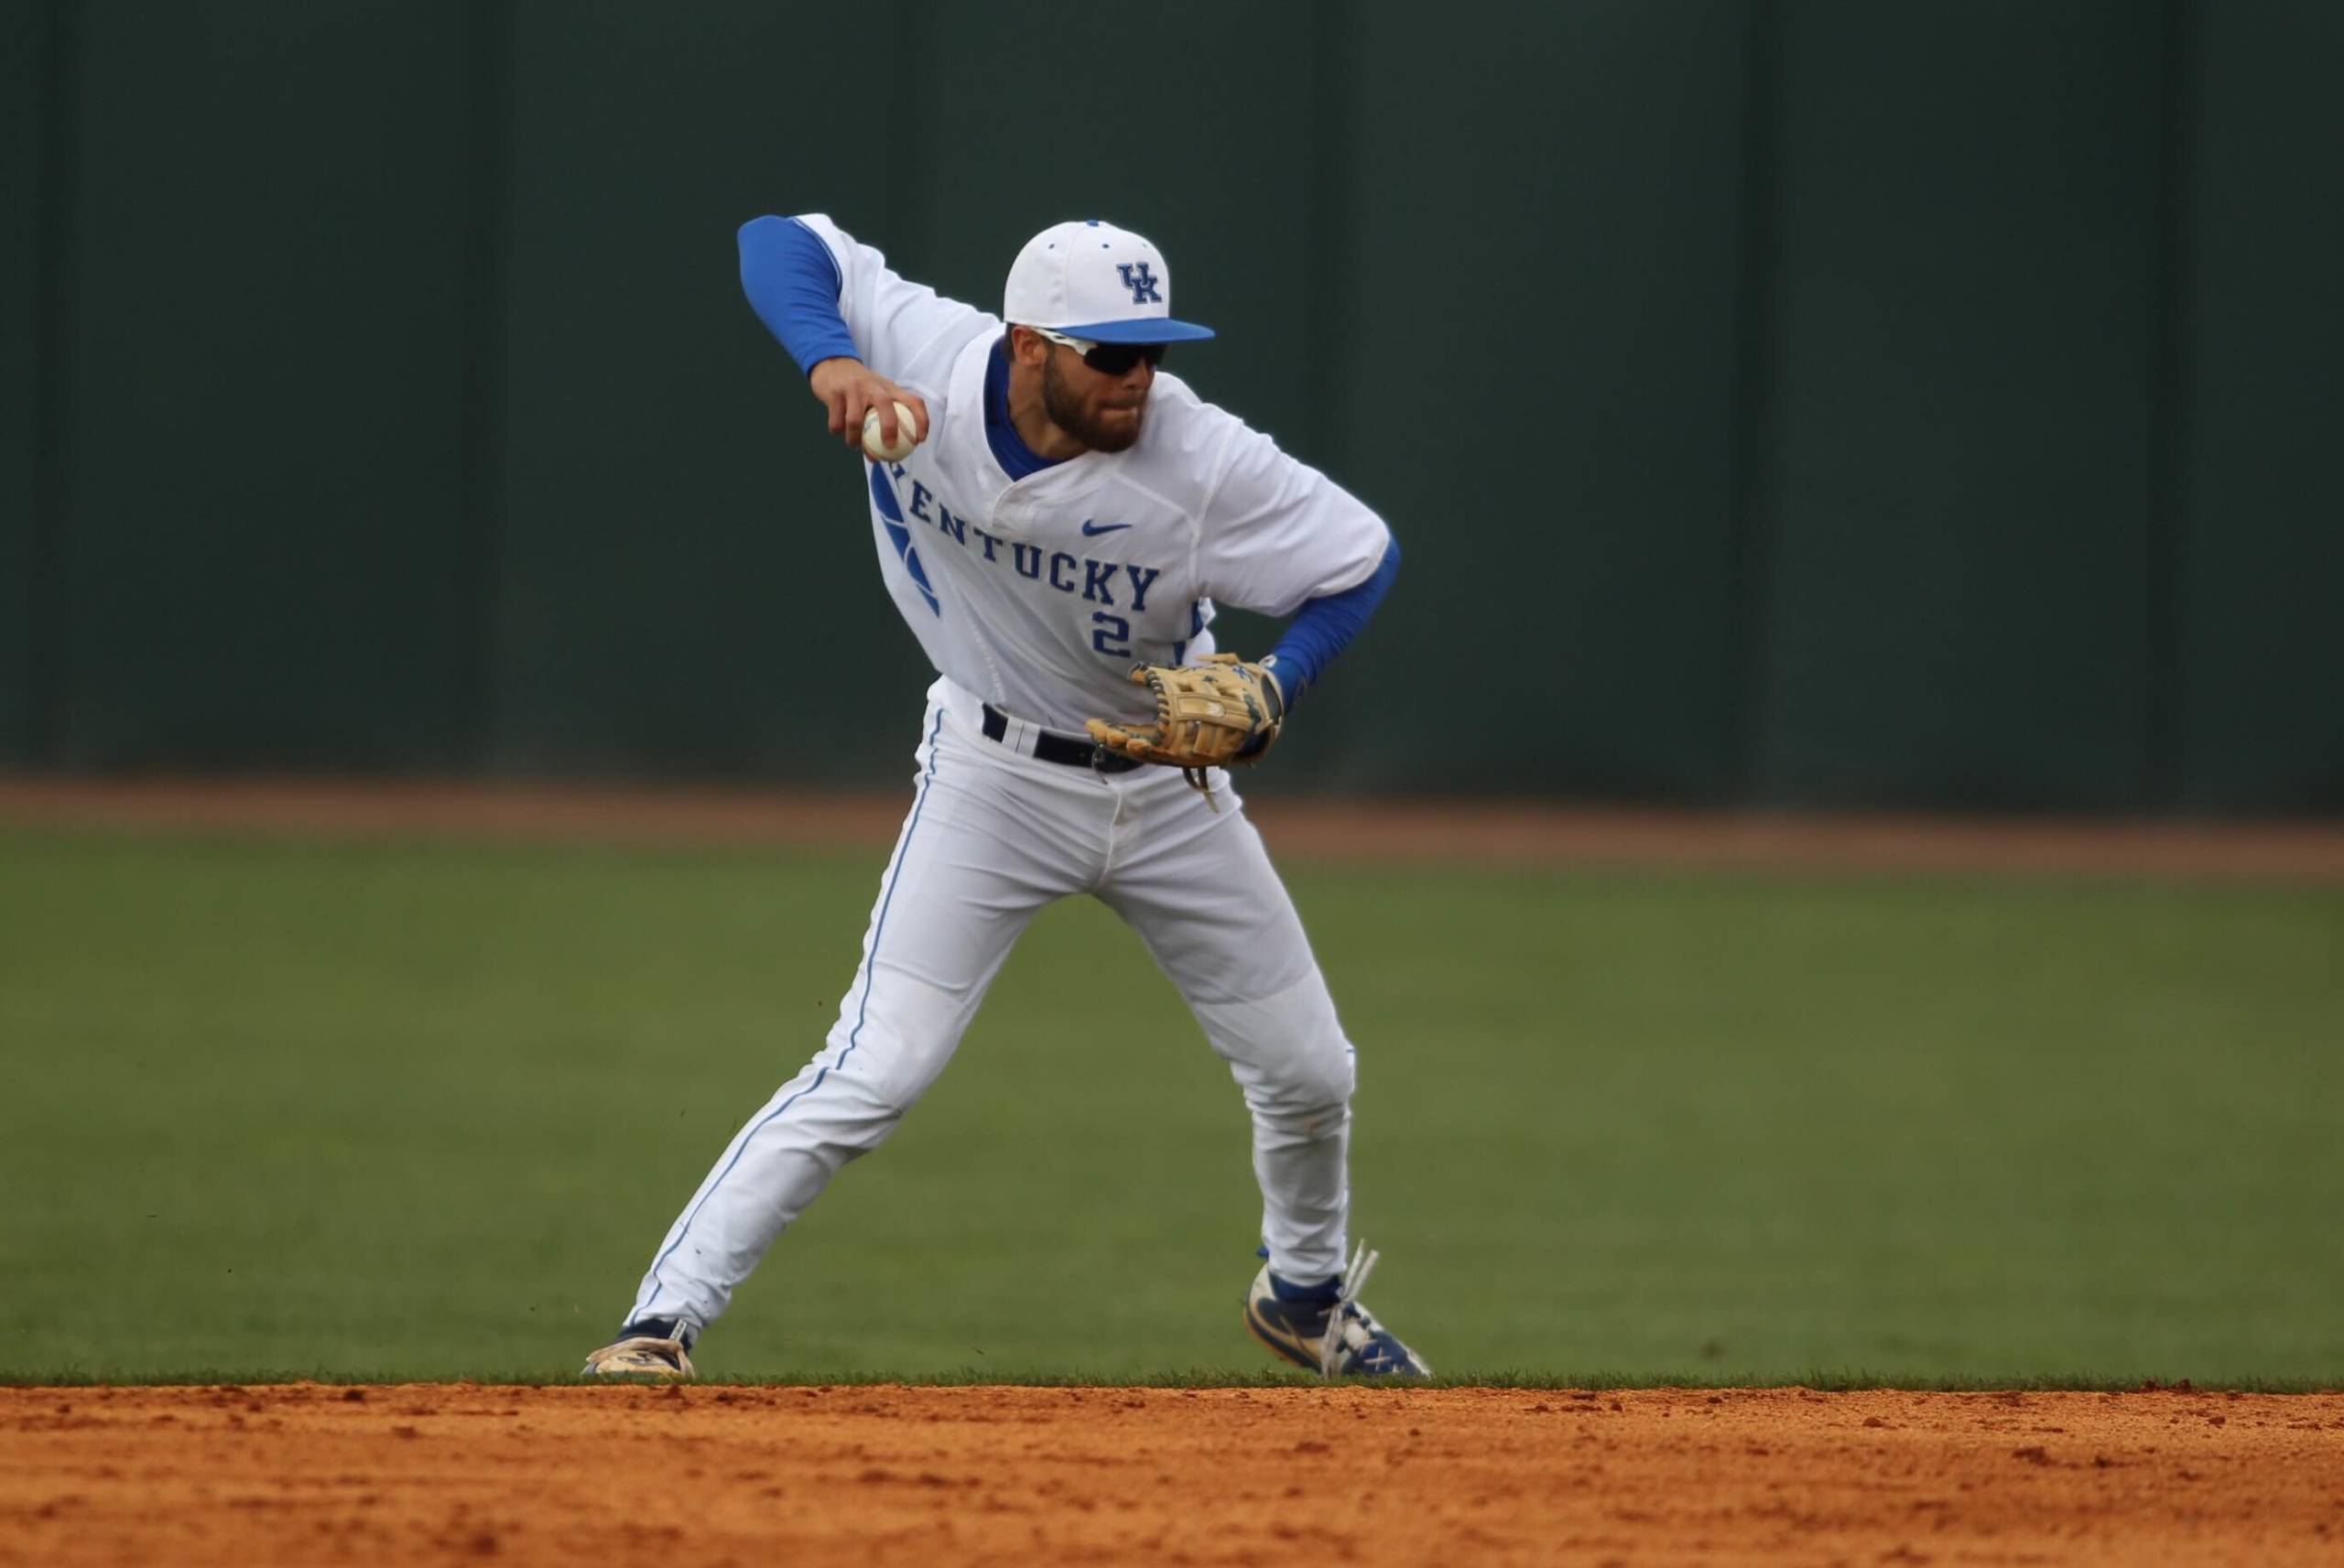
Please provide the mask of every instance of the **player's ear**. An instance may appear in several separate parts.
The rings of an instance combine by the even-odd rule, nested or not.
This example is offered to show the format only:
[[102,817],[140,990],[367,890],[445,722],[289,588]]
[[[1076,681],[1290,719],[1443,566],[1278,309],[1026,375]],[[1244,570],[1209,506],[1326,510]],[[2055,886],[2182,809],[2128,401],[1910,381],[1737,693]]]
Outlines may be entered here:
[[1028,327],[1014,325],[1009,328],[1009,356],[1013,363],[1038,365],[1047,353],[1048,343]]

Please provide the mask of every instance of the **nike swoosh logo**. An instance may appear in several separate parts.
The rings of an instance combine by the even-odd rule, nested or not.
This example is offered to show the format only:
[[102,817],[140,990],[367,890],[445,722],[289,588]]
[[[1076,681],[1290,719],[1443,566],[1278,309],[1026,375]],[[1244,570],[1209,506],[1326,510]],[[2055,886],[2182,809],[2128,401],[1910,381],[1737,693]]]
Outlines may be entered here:
[[1086,520],[1080,526],[1080,533],[1086,536],[1096,536],[1110,532],[1131,527],[1129,523],[1105,524],[1099,524],[1091,520]]

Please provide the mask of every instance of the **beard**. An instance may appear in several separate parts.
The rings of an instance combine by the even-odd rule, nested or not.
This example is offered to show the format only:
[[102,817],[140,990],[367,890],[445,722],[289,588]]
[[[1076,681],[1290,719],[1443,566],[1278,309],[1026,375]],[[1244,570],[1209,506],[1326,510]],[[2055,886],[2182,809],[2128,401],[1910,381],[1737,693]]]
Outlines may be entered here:
[[1093,450],[1116,453],[1126,449],[1136,442],[1145,422],[1145,402],[1134,411],[1135,416],[1129,425],[1109,425],[1083,406],[1057,375],[1055,352],[1043,362],[1042,394],[1045,412],[1051,422]]

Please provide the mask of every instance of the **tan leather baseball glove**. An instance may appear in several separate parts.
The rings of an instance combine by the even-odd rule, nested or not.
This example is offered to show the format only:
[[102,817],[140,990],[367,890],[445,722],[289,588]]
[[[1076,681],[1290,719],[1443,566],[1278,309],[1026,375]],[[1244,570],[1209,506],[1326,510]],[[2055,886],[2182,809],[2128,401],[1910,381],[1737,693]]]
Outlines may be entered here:
[[1085,727],[1100,747],[1145,762],[1180,768],[1191,785],[1210,794],[1206,769],[1257,760],[1274,742],[1281,728],[1285,703],[1275,680],[1262,665],[1244,662],[1234,653],[1220,653],[1186,666],[1137,665],[1129,678],[1151,688],[1157,711],[1154,724],[1132,726],[1091,719]]

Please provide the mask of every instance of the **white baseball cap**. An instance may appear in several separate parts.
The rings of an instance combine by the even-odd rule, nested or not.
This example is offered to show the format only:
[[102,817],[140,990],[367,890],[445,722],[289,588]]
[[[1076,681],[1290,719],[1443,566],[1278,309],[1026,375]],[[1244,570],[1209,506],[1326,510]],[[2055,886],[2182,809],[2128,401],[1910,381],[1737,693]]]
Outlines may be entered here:
[[1042,231],[1026,243],[1012,265],[1005,290],[1004,319],[1011,323],[1047,329],[1098,343],[1148,344],[1211,339],[1212,329],[1169,317],[1170,283],[1168,268],[1156,246],[1141,235],[1095,219],[1063,222]]

